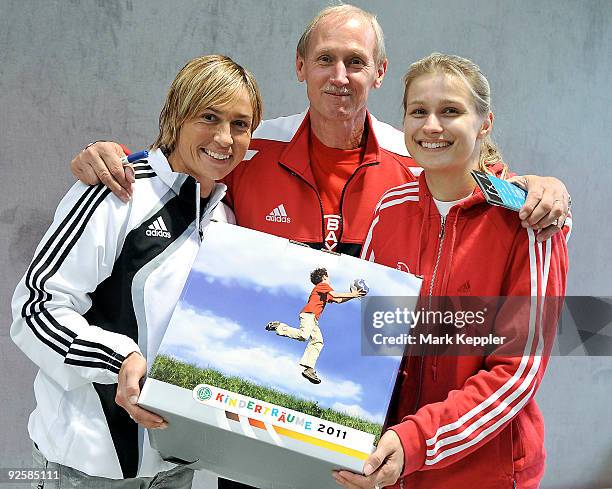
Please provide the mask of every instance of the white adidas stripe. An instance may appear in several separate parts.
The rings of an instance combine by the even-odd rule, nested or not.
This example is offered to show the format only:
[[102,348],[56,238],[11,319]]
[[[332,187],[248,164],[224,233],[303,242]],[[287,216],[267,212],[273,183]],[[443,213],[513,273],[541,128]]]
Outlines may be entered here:
[[372,238],[374,228],[375,228],[379,221],[380,217],[381,216],[377,215],[372,222],[369,230],[367,234],[366,239],[363,246],[362,251],[360,258],[369,261],[373,261],[373,249],[369,258],[368,256],[368,252]]
[[519,404],[517,404],[509,413],[487,429],[482,431],[479,435],[472,440],[460,446],[444,451],[432,460],[428,460],[424,463],[427,465],[432,465],[450,456],[460,452],[478,443],[485,437],[496,430],[510,419],[515,416],[518,412],[531,398],[535,390],[535,383],[532,388]]
[[411,195],[401,198],[402,199],[397,199],[386,202],[380,206],[379,211],[392,206],[399,205],[408,201],[413,201],[418,203],[419,199],[418,195]]
[[[467,438],[481,427],[501,414],[532,385],[532,387],[528,394],[519,401],[516,405],[524,405],[529,399],[531,394],[535,388],[535,383],[533,383],[541,362],[541,356],[542,346],[539,342],[534,360],[530,370],[515,392],[502,401],[497,407],[473,423],[458,434],[444,438],[438,441],[432,449],[427,450],[427,457],[433,456],[444,446],[452,444]],[[482,433],[472,440],[452,449],[443,450],[439,453],[445,453],[460,448],[455,453],[472,445],[474,440],[478,439],[482,439]],[[432,465],[449,455],[440,456],[440,454],[433,459],[426,462],[428,465]],[[516,412],[516,406],[509,411]],[[492,426],[499,426],[499,422]]]
[[568,226],[568,232],[566,236],[565,237],[566,242],[570,242],[569,241],[572,231],[573,221],[571,215],[568,215],[564,223],[564,227]]
[[374,213],[378,211],[386,200],[391,198],[405,195],[410,194],[418,196],[419,189],[418,182],[412,182],[390,189],[386,192],[385,192],[378,202],[374,210]]
[[542,287],[542,297],[546,294],[547,289],[551,258],[552,252],[552,243],[550,238],[541,244],[545,246],[544,270],[543,280]]
[[413,182],[408,182],[398,186],[393,187],[385,191],[381,197],[379,201],[379,202],[383,200],[389,195],[393,195],[393,192],[398,191],[405,190],[403,189],[417,188],[418,190],[419,185],[419,181],[411,181]]
[[[374,261],[374,251],[369,249],[371,242],[374,229],[378,223],[380,218],[378,212],[383,209],[394,205],[398,205],[408,201],[418,201],[418,182],[409,182],[399,186],[391,188],[382,196],[377,205],[374,212],[375,217],[372,222],[368,231],[362,250],[360,258],[370,261]],[[389,201],[383,204],[388,197],[405,196],[405,197]]]

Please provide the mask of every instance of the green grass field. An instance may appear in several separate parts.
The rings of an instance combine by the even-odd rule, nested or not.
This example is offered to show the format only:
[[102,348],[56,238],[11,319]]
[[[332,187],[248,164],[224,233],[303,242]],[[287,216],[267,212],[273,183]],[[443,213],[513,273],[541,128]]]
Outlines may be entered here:
[[377,443],[380,436],[382,425],[353,416],[328,408],[321,407],[315,402],[304,400],[292,395],[284,393],[272,388],[256,384],[236,376],[227,376],[216,370],[208,368],[202,369],[194,365],[178,361],[171,357],[163,355],[158,355],[153,365],[149,377],[191,390],[199,384],[207,384],[293,410],[375,435]]

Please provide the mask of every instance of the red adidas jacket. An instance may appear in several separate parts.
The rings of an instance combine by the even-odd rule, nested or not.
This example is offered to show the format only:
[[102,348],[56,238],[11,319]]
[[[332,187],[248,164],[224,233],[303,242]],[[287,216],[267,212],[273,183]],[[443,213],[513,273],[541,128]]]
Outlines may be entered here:
[[522,228],[516,212],[488,205],[479,189],[468,199],[453,208],[443,221],[421,174],[417,183],[408,183],[386,192],[377,206],[361,257],[424,276],[422,299],[428,296],[523,296],[522,308],[501,307],[488,327],[497,334],[511,339],[488,355],[476,353],[472,356],[410,355],[405,358],[388,422],[400,438],[405,455],[402,485],[407,489],[470,488],[537,488],[543,475],[545,458],[543,418],[533,397],[541,381],[549,357],[561,300],[565,292],[568,261],[564,236],[560,232],[544,243],[537,244],[533,230]]
[[[309,153],[310,119],[307,113],[262,122],[254,134],[245,159],[224,181],[228,186],[227,203],[234,211],[237,223],[242,226],[309,244],[323,249],[324,233],[323,208],[311,169]],[[370,224],[374,207],[385,191],[403,183],[417,181],[411,169],[415,167],[414,161],[408,156],[401,132],[386,124],[378,121],[368,113],[367,118],[367,140],[363,161],[346,183],[341,198],[341,220],[337,234],[338,246],[335,251],[358,256]]]

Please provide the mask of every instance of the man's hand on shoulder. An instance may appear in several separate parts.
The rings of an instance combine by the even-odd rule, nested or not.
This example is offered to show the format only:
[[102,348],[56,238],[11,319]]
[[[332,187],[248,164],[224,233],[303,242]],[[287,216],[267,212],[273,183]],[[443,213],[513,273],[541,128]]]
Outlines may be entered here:
[[121,159],[126,156],[121,146],[117,143],[105,141],[98,141],[88,146],[75,156],[71,163],[72,172],[76,178],[88,185],[94,185],[101,183],[107,187],[119,198],[124,202],[128,202],[133,194],[134,172],[131,166],[123,166]]
[[570,196],[565,185],[558,179],[554,177],[542,177],[533,175],[511,177],[509,181],[517,184],[528,192],[526,201],[519,213],[519,217],[523,223],[523,227],[529,227],[540,230],[537,237],[537,241],[542,242],[558,232],[562,229],[570,209]]

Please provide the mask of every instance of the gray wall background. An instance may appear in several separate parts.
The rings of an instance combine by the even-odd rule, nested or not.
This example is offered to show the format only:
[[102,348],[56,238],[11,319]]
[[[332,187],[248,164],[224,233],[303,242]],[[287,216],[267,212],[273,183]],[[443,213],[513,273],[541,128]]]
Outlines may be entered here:
[[[226,1],[96,0],[0,0],[0,229],[3,245],[0,250],[1,285],[0,370],[0,467],[31,466],[25,421],[34,404],[32,389],[34,366],[14,347],[9,338],[11,296],[53,214],[54,208],[73,180],[68,165],[71,157],[92,139],[119,140],[134,149],[145,148],[156,136],[157,119],[167,87],[186,60],[207,53],[226,53],[255,73],[265,98],[267,118],[298,112],[306,106],[305,88],[296,82],[294,70],[295,45],[307,21],[327,3],[323,1],[247,0]],[[612,127],[610,84],[612,77],[612,2],[606,0],[456,1],[425,0],[354,2],[376,13],[386,34],[390,66],[383,87],[371,96],[370,109],[381,119],[401,128],[401,76],[411,61],[435,51],[459,54],[477,61],[491,82],[496,116],[494,133],[511,167],[518,172],[559,176],[568,185],[573,197],[575,226],[570,245],[571,267],[568,294],[612,296],[612,266],[606,255],[612,243],[612,229],[605,199],[612,179],[608,150]],[[538,396],[547,424],[548,468],[544,488],[590,488],[612,486],[612,358],[553,358]],[[213,484],[211,476],[199,475],[196,486],[207,487]]]

